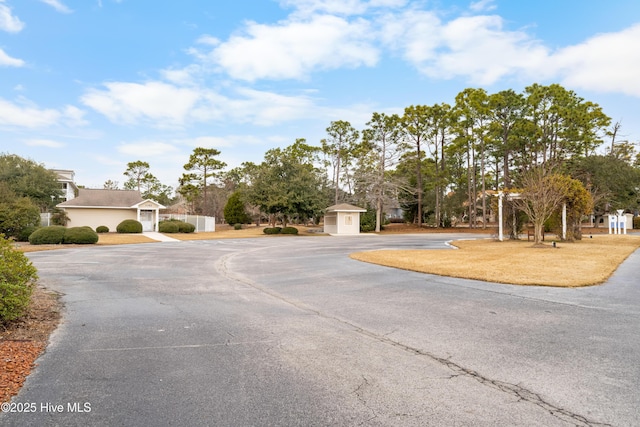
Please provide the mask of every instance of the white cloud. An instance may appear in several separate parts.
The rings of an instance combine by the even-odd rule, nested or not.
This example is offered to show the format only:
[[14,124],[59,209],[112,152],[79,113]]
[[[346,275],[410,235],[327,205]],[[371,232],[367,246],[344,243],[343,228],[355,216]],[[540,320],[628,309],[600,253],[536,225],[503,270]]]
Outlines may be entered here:
[[372,32],[368,21],[361,19],[350,21],[335,16],[324,15],[301,21],[287,21],[274,25],[265,25],[252,22],[247,23],[243,34],[234,35],[230,39],[214,48],[209,58],[233,78],[251,81],[259,79],[303,79],[312,72],[319,69],[329,70],[344,67],[353,68],[361,66],[374,66],[379,60],[379,50],[373,45]]
[[25,24],[17,17],[12,14],[11,8],[4,3],[4,0],[0,0],[0,30],[8,32],[15,33],[19,32],[23,29]]
[[200,37],[199,37],[197,41],[198,44],[200,44],[212,46],[216,46],[220,44],[220,40],[218,38],[208,35],[204,35]]
[[299,14],[310,15],[319,12],[330,14],[346,15],[361,14],[365,12],[367,7],[366,2],[359,0],[281,0],[280,4],[285,7],[294,7]]
[[[146,123],[158,128],[179,127],[201,122],[248,123],[261,126],[266,126],[312,116],[316,108],[312,99],[306,95],[284,95],[272,92],[256,90],[248,87],[226,86],[224,94],[192,82],[187,88],[162,82],[156,81],[142,84],[122,82],[104,83],[105,89],[90,89],[81,98],[82,103],[107,117],[110,121],[120,124],[142,124]],[[84,112],[77,110],[77,115],[80,120]]]
[[497,7],[494,3],[495,0],[478,0],[480,1],[472,2],[469,7],[472,11],[477,12],[488,11],[495,10]]
[[72,10],[65,5],[59,0],[39,0],[42,2],[52,7],[59,12],[64,13],[72,13]]
[[198,122],[221,121],[237,123],[248,123],[260,126],[271,126],[276,124],[308,117],[313,114],[315,107],[313,101],[305,95],[291,96],[279,94],[273,92],[261,91],[246,87],[232,87],[229,95],[223,95],[211,90],[202,89],[202,101],[192,112],[193,119]]
[[66,144],[61,142],[52,140],[44,139],[30,139],[25,141],[25,145],[36,147],[59,148],[66,146]]
[[64,107],[63,114],[64,123],[69,126],[74,127],[87,125],[88,123],[84,118],[86,112],[74,106],[68,105]]
[[572,87],[604,92],[616,92],[634,96],[640,96],[640,79],[638,75],[640,68],[640,52],[637,48],[640,43],[640,23],[619,32],[602,34],[595,36],[580,44],[560,49],[550,57],[549,65],[552,70],[561,76],[563,84]]
[[503,19],[496,15],[484,15],[460,17],[444,23],[435,13],[424,11],[409,11],[402,14],[384,17],[382,27],[383,40],[391,47],[401,52],[404,58],[422,72],[432,77],[448,79],[456,77],[463,77],[476,84],[487,85],[514,74],[537,75],[538,70],[543,68],[548,56],[547,48],[527,34],[520,31],[508,31],[503,28]]
[[43,109],[30,105],[18,105],[0,98],[0,125],[14,126],[28,128],[35,128],[51,126],[57,123],[62,116],[58,110],[52,109]]
[[408,0],[371,0],[367,1],[359,0],[279,0],[282,7],[290,7],[295,9],[294,16],[309,16],[318,13],[332,14],[345,16],[354,15],[361,15],[374,8],[395,8],[404,6]]
[[[506,78],[513,77],[527,81],[536,80],[559,81],[570,87],[605,92],[616,92],[640,97],[640,80],[637,76],[637,71],[640,67],[640,50],[633,48],[640,44],[640,23],[618,32],[597,35],[579,44],[563,48],[554,52],[542,42],[524,31],[506,29],[504,20],[500,16],[483,14],[459,17],[444,22],[435,12],[420,10],[407,10],[401,13],[388,13],[379,18],[380,38],[386,46],[400,53],[404,59],[428,76],[440,79],[464,78],[477,85],[489,85]],[[471,9],[477,11],[491,10],[494,6],[491,0],[482,0],[471,4]]]
[[202,74],[202,67],[197,64],[192,64],[180,69],[176,69],[172,68],[166,69],[160,71],[160,75],[167,81],[180,86],[190,86],[196,84],[197,77]]
[[25,65],[25,63],[23,60],[11,57],[7,54],[4,51],[4,50],[0,48],[0,67],[4,66],[13,67],[21,67]]
[[431,76],[446,78],[458,75],[467,76],[472,82],[484,85],[491,84],[515,73],[528,73],[532,70],[538,70],[546,62],[548,50],[525,33],[517,31],[507,31],[502,28],[503,20],[497,16],[475,16],[455,19],[442,28],[443,48],[432,63],[420,68]]
[[316,107],[310,98],[302,96],[288,96],[270,92],[256,90],[249,88],[238,88],[236,91],[239,97],[229,100],[227,113],[236,121],[241,122],[249,122],[261,126],[270,126],[275,124],[307,118],[312,114]]
[[[199,123],[244,124],[267,127],[293,121],[326,118],[327,121],[341,119],[347,116],[368,119],[373,107],[369,105],[348,106],[341,108],[319,106],[306,90],[298,94],[288,95],[267,91],[263,91],[244,86],[226,85],[224,93],[195,84],[186,89],[161,82],[151,82],[143,84],[115,82],[106,84],[107,90],[90,90],[80,99],[83,103],[99,112],[115,123],[124,124],[147,124],[159,128],[192,126]],[[230,136],[223,137],[205,136],[193,139],[169,141],[175,144],[218,147],[235,145],[236,137]],[[178,99],[184,91],[187,102],[182,102]],[[241,136],[237,138],[247,141],[247,136]]]
[[431,60],[435,57],[435,51],[441,44],[441,38],[440,33],[442,29],[442,24],[440,20],[434,12],[414,10],[410,10],[399,14],[386,14],[379,19],[379,36],[383,43],[392,49],[400,52],[407,61],[417,66],[421,65],[425,62]]
[[138,122],[142,120],[151,121],[158,127],[171,127],[180,126],[184,124],[191,110],[201,96],[196,89],[182,88],[160,82],[149,82],[144,84],[120,82],[105,83],[106,90],[91,89],[81,97],[81,102],[109,118],[112,122],[129,124]]

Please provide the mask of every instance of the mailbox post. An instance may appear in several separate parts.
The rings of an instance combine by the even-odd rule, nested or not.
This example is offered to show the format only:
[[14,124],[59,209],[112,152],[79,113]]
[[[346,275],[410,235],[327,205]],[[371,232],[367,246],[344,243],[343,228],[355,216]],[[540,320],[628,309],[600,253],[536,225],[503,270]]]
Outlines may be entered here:
[[617,210],[617,215],[609,215],[609,234],[627,234],[626,217],[624,214],[624,210]]
[[619,234],[627,234],[626,221],[626,217],[623,210],[618,210],[617,213],[618,213],[617,218]]

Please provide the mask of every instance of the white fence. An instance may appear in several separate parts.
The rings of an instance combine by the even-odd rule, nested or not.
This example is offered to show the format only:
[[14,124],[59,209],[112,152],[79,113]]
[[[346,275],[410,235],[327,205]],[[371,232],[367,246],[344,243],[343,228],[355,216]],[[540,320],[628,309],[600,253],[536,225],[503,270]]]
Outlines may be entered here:
[[40,214],[41,220],[41,226],[43,226],[43,227],[52,225],[51,222],[51,213],[42,213]]
[[163,220],[175,219],[192,224],[196,227],[195,232],[215,232],[215,217],[204,216],[194,215],[172,214],[160,214],[159,219],[160,217],[161,222]]

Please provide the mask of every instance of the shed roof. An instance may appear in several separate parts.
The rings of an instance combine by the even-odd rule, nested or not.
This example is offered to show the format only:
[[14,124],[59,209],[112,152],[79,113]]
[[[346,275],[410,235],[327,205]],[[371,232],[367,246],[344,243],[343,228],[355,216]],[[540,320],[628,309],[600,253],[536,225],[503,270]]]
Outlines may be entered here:
[[59,207],[93,207],[116,208],[132,208],[145,201],[138,190],[118,190],[96,189],[87,189],[81,188],[77,197],[71,200],[58,204]]
[[327,212],[366,212],[366,209],[360,208],[360,207],[345,203],[335,205],[331,206],[326,209]]

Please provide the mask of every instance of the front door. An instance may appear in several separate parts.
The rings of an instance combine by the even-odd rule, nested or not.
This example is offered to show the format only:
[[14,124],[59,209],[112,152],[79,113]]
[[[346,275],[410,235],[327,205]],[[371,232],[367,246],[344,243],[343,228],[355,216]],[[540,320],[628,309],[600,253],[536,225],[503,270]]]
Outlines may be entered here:
[[155,224],[154,217],[154,211],[152,210],[141,210],[140,213],[140,221],[145,232],[151,231],[155,231],[154,228]]

